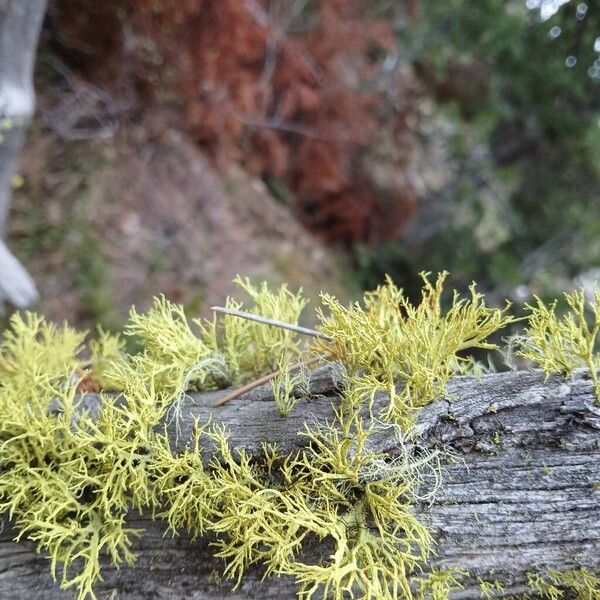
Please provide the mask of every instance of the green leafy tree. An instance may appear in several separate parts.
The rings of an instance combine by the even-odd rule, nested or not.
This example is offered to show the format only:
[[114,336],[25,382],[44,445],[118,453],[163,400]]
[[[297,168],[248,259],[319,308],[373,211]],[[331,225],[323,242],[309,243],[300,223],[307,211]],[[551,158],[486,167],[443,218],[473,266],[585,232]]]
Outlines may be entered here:
[[521,1],[483,0],[479,2],[423,0],[420,20],[398,32],[407,54],[436,102],[435,116],[443,125],[434,129],[441,138],[452,172],[452,180],[435,197],[422,199],[420,216],[403,242],[388,243],[374,250],[359,250],[360,268],[369,286],[386,271],[417,286],[419,270],[450,268],[456,285],[477,279],[485,289],[498,289],[503,296],[509,288],[524,283],[538,293],[554,295],[578,274],[599,264],[600,202],[600,6],[582,3],[567,3],[553,10],[554,3],[537,0]]

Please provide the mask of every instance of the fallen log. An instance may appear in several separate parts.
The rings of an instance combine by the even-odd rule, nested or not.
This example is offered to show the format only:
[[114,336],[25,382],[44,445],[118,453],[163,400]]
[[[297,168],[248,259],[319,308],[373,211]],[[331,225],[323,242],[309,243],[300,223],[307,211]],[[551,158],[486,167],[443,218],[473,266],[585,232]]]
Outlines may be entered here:
[[[445,463],[442,486],[432,503],[415,507],[421,518],[430,525],[437,541],[436,555],[430,565],[440,568],[459,567],[468,571],[464,589],[453,598],[480,598],[478,579],[502,581],[507,587],[506,595],[525,591],[526,574],[550,569],[600,568],[600,406],[595,402],[588,371],[580,370],[568,381],[558,375],[546,379],[542,371],[523,371],[473,377],[455,377],[449,384],[445,396],[421,411],[417,425],[418,442],[428,447],[443,448],[452,458]],[[237,590],[218,576],[223,564],[213,558],[209,539],[193,540],[182,536],[172,539],[163,523],[151,521],[148,515],[131,515],[130,526],[146,530],[133,546],[139,558],[134,566],[118,569],[106,564],[96,588],[99,598],[142,599],[295,598],[296,586],[291,579],[271,577],[262,582],[260,570],[248,573]],[[278,443],[285,453],[301,447],[304,439],[297,434],[305,421],[331,419],[333,402],[337,402],[339,377],[335,367],[327,366],[312,373],[309,395],[299,399],[290,416],[278,415],[267,384],[215,409],[214,403],[225,391],[195,394],[186,399],[178,435],[172,423],[168,431],[175,447],[182,449],[189,440],[195,418],[225,423],[233,446],[255,451],[264,440]],[[0,598],[57,600],[75,597],[74,592],[61,592],[51,578],[47,559],[37,554],[30,542],[13,543],[15,532],[7,525],[0,536]],[[376,436],[377,448],[394,453],[395,438],[387,428]],[[83,399],[87,408],[100,409],[98,397],[90,394]],[[318,557],[324,550],[314,546],[308,553]]]

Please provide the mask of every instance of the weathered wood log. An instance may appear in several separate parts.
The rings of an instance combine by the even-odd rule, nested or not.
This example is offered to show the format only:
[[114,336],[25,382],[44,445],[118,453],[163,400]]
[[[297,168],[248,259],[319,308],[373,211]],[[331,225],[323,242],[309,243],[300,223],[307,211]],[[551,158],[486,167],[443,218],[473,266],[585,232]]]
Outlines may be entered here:
[[[513,594],[524,590],[525,573],[552,568],[600,568],[600,406],[596,403],[587,371],[579,371],[568,381],[557,375],[546,379],[541,371],[526,371],[475,377],[457,377],[450,382],[445,396],[421,411],[417,427],[419,444],[444,449],[455,456],[446,463],[442,486],[432,503],[415,508],[431,527],[437,541],[437,554],[430,563],[441,568],[456,566],[471,572],[465,590],[457,593],[454,598],[478,598],[477,577],[502,580]],[[295,582],[285,578],[261,580],[260,571],[249,573],[235,592],[229,582],[219,583],[216,574],[223,565],[213,558],[208,540],[165,536],[164,524],[152,522],[147,515],[131,515],[131,526],[146,529],[134,546],[139,556],[136,565],[118,570],[106,564],[103,582],[97,583],[99,597],[137,599],[294,598]],[[299,400],[289,417],[278,415],[267,384],[221,407],[212,405],[223,392],[196,394],[186,400],[179,438],[171,424],[169,433],[176,447],[183,448],[189,439],[195,416],[202,421],[210,417],[228,426],[234,446],[255,451],[262,440],[277,442],[285,452],[301,447],[304,439],[297,434],[305,421],[331,419],[333,402],[337,402],[338,376],[333,366],[316,370],[311,378],[310,395]],[[31,542],[13,543],[15,533],[8,525],[0,536],[0,598],[58,600],[75,596],[72,592],[61,592],[51,579],[47,559],[36,554]],[[381,429],[375,445],[393,453],[396,441],[389,429]],[[97,396],[84,397],[86,406],[99,408]],[[319,556],[319,547],[309,550]]]
[[[33,67],[38,39],[45,10],[46,0],[0,0],[0,239],[4,235],[12,188],[11,184],[27,127],[35,109],[35,98],[33,84]],[[6,300],[19,308],[29,306],[37,301],[37,292],[32,280],[3,242],[0,246],[0,309]]]

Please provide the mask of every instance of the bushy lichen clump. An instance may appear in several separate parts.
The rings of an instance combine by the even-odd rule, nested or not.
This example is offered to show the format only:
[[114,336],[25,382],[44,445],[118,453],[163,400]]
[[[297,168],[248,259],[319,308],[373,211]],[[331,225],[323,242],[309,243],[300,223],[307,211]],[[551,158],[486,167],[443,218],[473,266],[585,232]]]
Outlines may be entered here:
[[[574,598],[574,600],[597,600],[600,596],[600,577],[586,569],[585,568],[560,572],[552,569],[544,574],[530,574],[528,577],[528,584],[532,591],[536,596],[545,600],[559,600],[569,598]],[[531,598],[526,593],[524,600]]]
[[525,335],[517,339],[520,355],[536,363],[547,373],[560,373],[570,376],[577,367],[585,367],[589,369],[596,397],[600,400],[600,355],[598,351],[600,326],[600,290],[595,289],[593,301],[586,302],[585,291],[581,290],[563,294],[568,310],[562,315],[558,314],[557,301],[548,305],[538,298],[536,305],[528,306],[530,314]]
[[[197,321],[194,333],[181,308],[160,297],[145,315],[133,310],[125,333],[142,343],[139,353],[127,354],[122,337],[100,331],[84,352],[84,335],[69,328],[52,326],[36,315],[14,316],[1,344],[0,358],[0,512],[12,520],[18,531],[51,558],[51,570],[63,588],[76,587],[80,598],[94,597],[93,586],[99,577],[102,556],[116,565],[134,560],[130,541],[141,533],[127,528],[126,519],[129,510],[147,511],[166,522],[173,534],[186,529],[196,537],[211,532],[215,540],[215,555],[224,560],[224,576],[239,582],[248,567],[259,564],[268,575],[288,575],[297,579],[300,598],[330,597],[340,599],[350,592],[363,599],[441,599],[460,586],[461,571],[432,571],[426,576],[419,576],[433,547],[430,532],[412,512],[423,470],[437,471],[437,454],[412,451],[411,430],[417,410],[441,394],[449,377],[468,363],[459,353],[469,348],[492,348],[485,338],[512,320],[503,310],[488,308],[473,287],[467,301],[455,295],[447,312],[441,306],[443,274],[434,285],[426,279],[421,305],[413,307],[390,281],[365,297],[363,304],[346,308],[324,294],[320,329],[330,338],[308,345],[294,333],[227,316],[221,321]],[[349,383],[332,422],[304,425],[305,448],[286,457],[267,444],[258,455],[230,447],[225,430],[217,424],[199,423],[185,453],[175,454],[160,424],[178,417],[177,409],[188,391],[217,388],[244,381],[279,368],[280,375],[273,385],[283,413],[291,408],[293,397],[290,388],[299,383],[289,372],[290,363],[327,356],[344,364]],[[275,291],[238,281],[255,303],[249,310],[267,317],[295,323],[305,305],[303,297],[284,288]],[[400,451],[394,458],[371,451],[370,437],[381,424],[396,429]],[[316,563],[303,556],[307,540],[324,539],[334,548],[330,556]],[[86,407],[79,392],[92,381],[101,388],[101,411]],[[380,414],[374,415],[374,395],[382,389],[390,398]],[[212,458],[203,459],[199,448],[212,448]],[[240,309],[240,303],[228,299],[229,308]]]
[[321,349],[329,352],[346,367],[350,388],[346,395],[356,396],[359,400],[378,391],[389,393],[389,404],[385,417],[409,428],[418,409],[441,396],[450,377],[458,372],[463,372],[473,365],[473,359],[460,353],[475,349],[496,349],[495,345],[487,341],[491,334],[505,327],[514,320],[506,311],[486,306],[482,295],[471,285],[469,298],[462,298],[455,292],[448,310],[442,308],[443,284],[446,274],[441,274],[433,285],[425,275],[421,302],[415,307],[390,280],[372,292],[365,294],[363,303],[345,307],[326,293],[322,297],[324,307],[318,309],[323,332],[332,338],[333,342],[318,342]]
[[[391,467],[385,477],[372,482],[369,477],[371,464],[383,458],[364,449],[369,432],[357,417],[348,417],[339,412],[337,422],[318,429],[307,428],[304,434],[311,440],[309,449],[290,456],[280,456],[275,447],[265,446],[261,456],[252,457],[244,451],[235,451],[227,445],[226,433],[219,428],[198,430],[198,438],[209,437],[217,451],[209,465],[202,464],[196,447],[179,457],[165,456],[161,473],[156,482],[157,495],[168,508],[163,514],[174,532],[185,528],[197,536],[209,531],[217,534],[216,555],[226,560],[225,575],[239,580],[250,565],[258,563],[264,566],[267,574],[288,574],[298,579],[301,597],[310,598],[318,591],[340,599],[344,592],[354,588],[360,590],[365,599],[410,597],[409,578],[412,571],[427,557],[431,542],[430,534],[411,512],[410,503],[414,498],[414,480],[404,474],[411,471],[411,463],[403,462]],[[312,538],[332,541],[334,549],[330,559],[316,564],[303,561],[302,554],[304,542]]]

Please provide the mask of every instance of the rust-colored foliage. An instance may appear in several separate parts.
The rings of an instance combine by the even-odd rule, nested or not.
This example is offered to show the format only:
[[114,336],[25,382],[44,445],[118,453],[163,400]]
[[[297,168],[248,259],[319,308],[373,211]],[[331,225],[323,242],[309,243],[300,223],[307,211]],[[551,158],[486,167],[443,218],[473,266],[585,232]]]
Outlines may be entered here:
[[[60,29],[73,47],[82,42],[101,45],[101,56],[88,53],[90,69],[100,70],[115,66],[114,56],[127,57],[121,64],[145,95],[158,100],[169,94],[174,95],[184,124],[199,144],[208,149],[220,164],[236,159],[265,180],[283,184],[292,192],[294,207],[303,222],[314,231],[335,242],[371,241],[396,236],[414,208],[414,197],[408,186],[387,192],[384,204],[363,158],[378,141],[379,134],[385,126],[398,144],[405,144],[407,113],[414,112],[416,103],[389,101],[390,88],[382,89],[382,69],[380,57],[395,51],[394,34],[388,22],[369,13],[368,3],[357,0],[105,0],[87,27],[95,32],[89,36],[80,16],[97,4],[90,0],[58,1],[56,13]],[[122,26],[113,26],[116,14]]]

